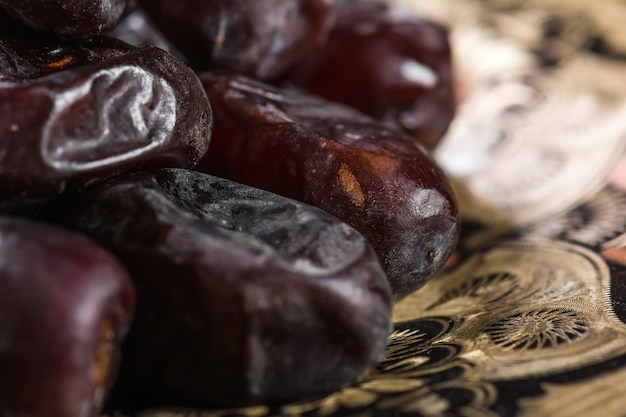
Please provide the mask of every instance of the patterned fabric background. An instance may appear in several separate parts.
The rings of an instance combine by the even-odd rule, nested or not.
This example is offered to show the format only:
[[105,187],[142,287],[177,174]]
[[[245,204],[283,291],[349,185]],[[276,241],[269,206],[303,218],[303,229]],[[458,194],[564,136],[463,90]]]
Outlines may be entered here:
[[526,1],[396,0],[448,26],[454,50],[460,105],[455,121],[435,156],[455,182],[463,216],[463,237],[448,267],[441,275],[396,306],[394,317],[396,326],[383,361],[358,384],[325,397],[277,407],[257,406],[234,410],[150,410],[139,417],[298,416],[510,416],[613,417],[626,416],[626,157],[626,3],[604,0],[546,0]]

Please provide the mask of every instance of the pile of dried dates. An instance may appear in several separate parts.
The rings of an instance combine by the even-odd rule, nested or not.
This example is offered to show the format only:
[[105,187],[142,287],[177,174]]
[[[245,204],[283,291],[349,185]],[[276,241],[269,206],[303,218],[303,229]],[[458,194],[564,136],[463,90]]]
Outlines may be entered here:
[[[380,359],[390,334],[392,304],[421,286],[442,268],[456,245],[459,222],[454,190],[429,153],[444,134],[454,114],[450,52],[445,29],[396,6],[364,0],[41,0],[0,0],[0,415],[15,417],[90,417],[107,409],[130,411],[159,406],[196,407],[284,402],[327,393],[352,383]],[[137,29],[132,35],[119,29],[126,22]]]

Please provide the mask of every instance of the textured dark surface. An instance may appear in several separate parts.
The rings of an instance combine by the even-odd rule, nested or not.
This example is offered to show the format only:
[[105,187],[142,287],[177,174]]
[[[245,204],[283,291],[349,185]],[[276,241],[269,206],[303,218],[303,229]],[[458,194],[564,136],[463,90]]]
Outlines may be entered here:
[[137,314],[124,351],[124,362],[117,388],[117,401],[123,408],[162,405],[205,405],[213,403],[239,404],[260,401],[283,401],[331,391],[351,382],[381,357],[390,329],[391,294],[384,274],[370,246],[355,230],[322,211],[270,193],[192,171],[165,169],[130,176],[96,187],[59,211],[62,223],[88,234],[115,253],[130,271],[137,289]]

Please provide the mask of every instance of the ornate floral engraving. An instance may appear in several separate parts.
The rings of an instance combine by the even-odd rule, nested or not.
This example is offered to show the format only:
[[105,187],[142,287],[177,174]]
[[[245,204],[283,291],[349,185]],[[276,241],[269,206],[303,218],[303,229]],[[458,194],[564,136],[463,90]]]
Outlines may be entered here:
[[457,268],[441,275],[399,304],[395,310],[395,319],[401,321],[418,318],[424,315],[449,317],[456,323],[449,340],[463,347],[460,359],[466,359],[475,366],[474,371],[485,380],[493,380],[535,377],[582,367],[626,352],[626,326],[616,318],[609,301],[610,275],[605,261],[593,251],[562,242],[539,240],[520,240],[501,243],[475,254]]
[[546,349],[566,343],[571,343],[586,334],[589,326],[581,315],[575,311],[562,308],[541,308],[524,312],[516,313],[492,323],[485,329],[485,333],[490,337],[495,344],[506,350],[533,350]]

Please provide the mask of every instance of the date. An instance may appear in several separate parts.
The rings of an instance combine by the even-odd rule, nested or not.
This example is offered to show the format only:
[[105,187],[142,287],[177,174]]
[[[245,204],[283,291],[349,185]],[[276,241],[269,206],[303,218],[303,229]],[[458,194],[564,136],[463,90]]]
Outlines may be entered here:
[[381,357],[390,331],[391,293],[383,271],[370,245],[357,231],[321,210],[257,189],[201,173],[180,169],[163,169],[139,173],[100,184],[60,208],[54,217],[58,222],[86,233],[115,253],[129,270],[138,291],[136,317],[124,350],[124,361],[116,396],[122,408],[141,408],[160,405],[180,406],[285,401],[330,392],[350,382]]
[[279,89],[241,75],[221,72],[207,72],[200,75],[214,111],[214,127],[211,146],[197,169],[289,197],[323,209],[351,225],[366,237],[375,249],[389,278],[395,297],[400,298],[420,287],[442,267],[456,245],[459,221],[455,195],[447,178],[424,148],[416,144],[408,137],[350,108],[315,97],[294,89]]
[[185,56],[195,69],[219,68],[234,70],[262,79],[272,79],[283,73],[307,54],[324,39],[334,15],[335,0],[215,0],[139,0],[141,5],[163,33]]
[[100,410],[116,376],[120,358],[121,344],[130,326],[134,303],[134,291],[126,271],[115,258],[86,237],[42,223],[4,216],[0,218],[0,370],[0,415],[22,417],[83,417],[96,415]]
[[451,52],[446,29],[400,6],[373,1],[352,1],[342,3],[336,20],[326,42],[298,63],[287,78],[288,82],[330,100],[346,104],[375,118],[394,128],[403,130],[430,149],[434,149],[445,133],[454,116],[456,107],[453,81]]
[[196,164],[207,148],[210,137],[212,117],[208,101],[196,76],[188,67],[168,53],[153,47],[138,49],[113,39],[100,39],[78,46],[60,41],[46,40],[33,34],[3,33],[0,37],[0,169],[0,210],[7,212],[19,210],[23,207],[44,204],[62,193],[73,192],[94,181],[147,167],[190,167]]

